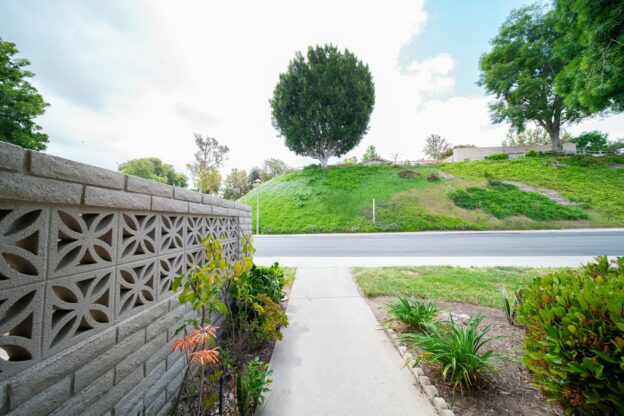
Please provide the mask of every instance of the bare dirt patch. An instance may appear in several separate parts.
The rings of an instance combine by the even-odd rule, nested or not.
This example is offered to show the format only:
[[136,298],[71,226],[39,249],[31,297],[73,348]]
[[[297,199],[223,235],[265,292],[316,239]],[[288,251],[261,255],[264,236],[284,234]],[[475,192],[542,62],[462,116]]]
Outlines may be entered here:
[[[488,346],[504,356],[505,361],[496,362],[497,371],[490,383],[476,390],[462,393],[458,390],[454,392],[448,384],[442,379],[439,369],[421,364],[424,372],[438,389],[439,393],[456,414],[466,416],[499,415],[527,416],[558,415],[564,414],[557,406],[548,404],[539,390],[530,385],[532,376],[522,363],[523,350],[522,343],[524,332],[521,328],[509,325],[503,312],[496,309],[463,303],[439,302],[440,312],[437,319],[449,319],[449,313],[473,316],[480,314],[484,315],[483,325],[493,325],[488,336],[502,336],[506,338],[493,340]],[[377,297],[366,299],[381,325],[386,318],[384,304],[395,299],[391,297]]]
[[528,192],[532,192],[541,194],[554,201],[561,205],[572,206],[581,204],[569,200],[562,196],[556,191],[542,188],[538,188],[522,183],[523,182],[507,181],[506,180],[501,182],[515,186],[522,190]]

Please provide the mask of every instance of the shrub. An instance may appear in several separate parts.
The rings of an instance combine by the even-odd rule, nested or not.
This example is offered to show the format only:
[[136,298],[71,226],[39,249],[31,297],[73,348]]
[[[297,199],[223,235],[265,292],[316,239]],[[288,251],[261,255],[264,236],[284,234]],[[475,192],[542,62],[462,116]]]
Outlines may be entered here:
[[517,311],[519,303],[519,296],[517,292],[510,296],[507,292],[504,286],[501,286],[501,297],[503,305],[503,310],[505,313],[507,320],[510,325],[517,325]]
[[264,342],[269,342],[282,339],[281,328],[288,326],[288,318],[285,312],[281,309],[279,304],[275,303],[267,294],[259,294],[256,298],[253,308],[257,316],[253,322],[253,326],[259,339]]
[[509,154],[505,153],[495,153],[484,157],[487,160],[508,160],[509,158]]
[[420,176],[420,173],[410,170],[403,170],[398,173],[398,174],[401,178],[408,179]]
[[432,172],[427,176],[427,180],[431,182],[436,182],[440,181],[440,177],[438,173],[436,172]]
[[407,331],[420,331],[424,330],[426,326],[430,324],[438,311],[437,305],[433,302],[427,302],[401,297],[397,301],[385,304],[385,306],[389,320],[398,321],[402,323]]
[[426,333],[410,333],[402,335],[402,339],[414,344],[421,353],[417,361],[423,360],[441,366],[443,379],[450,382],[454,390],[459,387],[462,392],[464,388],[470,388],[482,381],[487,380],[494,367],[492,360],[499,357],[493,350],[484,348],[495,337],[485,338],[491,327],[478,328],[483,319],[482,314],[468,320],[465,325],[457,324],[451,320],[430,325]]
[[535,150],[530,150],[526,152],[525,152],[524,156],[527,157],[539,157],[541,155],[540,152],[539,152]]
[[568,271],[555,273],[534,279],[529,286],[521,292],[521,304],[519,308],[519,321],[526,326],[527,336],[524,342],[526,353],[525,364],[535,375],[535,383],[551,401],[558,401],[569,414],[590,415],[624,414],[624,257],[618,258],[612,266],[606,257],[599,257],[595,263],[589,263],[579,271]]
[[268,267],[259,266],[255,265],[251,268],[249,281],[251,285],[251,291],[253,295],[265,294],[276,303],[280,304],[285,294],[283,289],[288,283],[284,275],[283,270],[276,261],[272,266]]

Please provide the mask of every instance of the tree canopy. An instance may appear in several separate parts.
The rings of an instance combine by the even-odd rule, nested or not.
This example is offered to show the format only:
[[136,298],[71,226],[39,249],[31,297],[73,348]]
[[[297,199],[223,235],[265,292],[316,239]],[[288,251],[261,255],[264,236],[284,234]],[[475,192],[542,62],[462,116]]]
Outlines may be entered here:
[[36,117],[43,114],[47,104],[34,86],[26,80],[35,75],[25,68],[31,63],[26,59],[14,57],[18,52],[14,43],[3,41],[0,37],[0,141],[11,143],[31,150],[45,150],[48,137],[34,121]]
[[148,157],[126,161],[119,165],[118,170],[123,173],[148,179],[178,187],[185,188],[187,187],[187,176],[174,170],[172,165],[165,163],[157,157]]
[[224,181],[223,197],[226,199],[236,200],[244,195],[252,189],[252,182],[250,182],[249,178],[245,170],[241,170],[234,168],[226,177]]
[[365,152],[362,157],[363,162],[364,161],[380,158],[381,156],[377,153],[375,145],[371,145],[366,148]]
[[492,50],[481,57],[479,65],[481,72],[479,84],[496,97],[496,101],[490,105],[493,122],[509,121],[513,127],[519,131],[523,131],[527,123],[532,121],[547,131],[555,151],[561,151],[560,134],[563,125],[579,121],[584,115],[581,111],[564,103],[564,97],[555,90],[555,80],[567,65],[569,56],[575,52],[575,46],[566,40],[559,30],[554,12],[545,12],[538,6],[530,6],[513,11],[491,42]]
[[441,159],[448,156],[452,155],[452,151],[450,143],[446,139],[441,136],[437,134],[431,134],[426,138],[425,145],[423,149],[423,153],[429,157],[433,159]]
[[196,189],[200,192],[207,193],[216,193],[221,185],[221,176],[218,169],[222,166],[224,160],[226,160],[229,149],[227,145],[221,145],[217,139],[209,136],[204,137],[199,134],[195,133],[195,143],[197,147],[197,151],[194,156],[194,161],[187,164],[187,167],[192,174]]
[[273,125],[285,141],[286,146],[297,154],[311,157],[320,161],[322,166],[326,167],[330,157],[344,155],[358,144],[368,129],[368,125],[375,101],[374,86],[369,68],[347,50],[342,52],[332,45],[308,47],[306,58],[299,51],[290,63],[286,72],[281,74],[270,101],[272,112]]
[[609,109],[616,111],[624,111],[624,2],[608,0],[555,0],[555,12],[558,22],[558,29],[565,34],[567,45],[576,45],[569,55],[570,59],[564,70],[557,78],[557,87],[565,96],[566,103],[588,113],[594,113]]

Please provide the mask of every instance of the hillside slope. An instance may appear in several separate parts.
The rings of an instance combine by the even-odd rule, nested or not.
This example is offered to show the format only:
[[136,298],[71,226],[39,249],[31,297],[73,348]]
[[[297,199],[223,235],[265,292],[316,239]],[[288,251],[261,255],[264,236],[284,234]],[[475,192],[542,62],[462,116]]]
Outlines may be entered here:
[[[593,227],[624,225],[624,169],[615,162],[589,166],[580,166],[587,163],[571,158],[528,158],[514,161],[483,161],[449,164],[436,167],[348,166],[332,167],[325,171],[314,166],[273,179],[260,185],[261,205],[261,232],[265,234],[443,230],[526,229]],[[563,206],[538,193],[527,192],[491,179],[511,180],[558,191],[561,195],[573,201],[574,206]],[[256,190],[238,200],[253,207],[255,220]],[[431,174],[440,170],[452,174],[450,178],[431,181],[426,178]],[[376,224],[372,223],[372,198],[376,200]]]

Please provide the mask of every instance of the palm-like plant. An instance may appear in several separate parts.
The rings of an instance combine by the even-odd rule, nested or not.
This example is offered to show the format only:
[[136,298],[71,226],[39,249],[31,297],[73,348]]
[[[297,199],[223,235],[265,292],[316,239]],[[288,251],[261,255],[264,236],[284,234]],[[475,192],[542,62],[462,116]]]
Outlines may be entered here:
[[388,317],[387,321],[398,321],[402,323],[407,331],[423,331],[433,320],[438,311],[437,306],[435,302],[428,302],[400,297],[397,301],[385,304]]
[[495,368],[491,360],[501,357],[491,349],[484,349],[487,343],[499,337],[486,337],[491,328],[491,324],[480,329],[479,326],[483,319],[482,314],[468,320],[465,325],[457,324],[452,320],[429,325],[425,333],[409,333],[402,335],[402,339],[412,344],[421,352],[419,359],[439,365],[442,369],[442,376],[445,381],[449,381],[455,390],[458,386],[463,393],[464,388],[469,389],[479,382],[487,379]]

